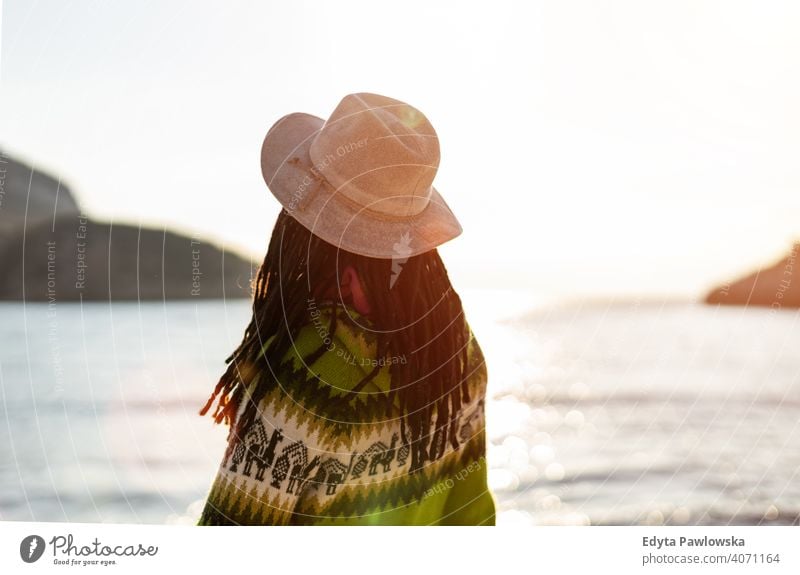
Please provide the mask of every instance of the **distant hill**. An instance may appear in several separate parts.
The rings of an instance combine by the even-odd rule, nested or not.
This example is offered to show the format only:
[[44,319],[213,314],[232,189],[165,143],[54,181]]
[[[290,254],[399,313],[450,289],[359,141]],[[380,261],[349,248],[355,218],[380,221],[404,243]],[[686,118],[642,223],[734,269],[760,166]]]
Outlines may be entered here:
[[51,176],[13,159],[0,150],[0,247],[4,240],[14,238],[25,223],[29,226],[34,226],[44,221],[50,221],[59,216],[77,216],[80,212],[80,208],[69,188]]
[[250,279],[256,271],[249,261],[233,253],[224,251],[211,243],[165,230],[94,221],[82,215],[72,193],[55,179],[2,155],[5,161],[0,167],[6,169],[5,176],[0,171],[0,269],[0,300],[50,301],[101,300],[105,301],[210,298],[248,298],[251,294]]
[[777,308],[800,308],[800,243],[796,243],[788,255],[767,268],[761,269],[729,284],[715,288],[707,296],[705,302],[711,304],[766,306]]

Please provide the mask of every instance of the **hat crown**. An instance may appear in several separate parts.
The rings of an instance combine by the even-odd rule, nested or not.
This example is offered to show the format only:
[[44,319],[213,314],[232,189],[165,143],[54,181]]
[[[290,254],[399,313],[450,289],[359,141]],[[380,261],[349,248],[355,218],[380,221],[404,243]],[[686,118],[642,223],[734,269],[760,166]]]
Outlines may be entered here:
[[430,200],[432,185],[440,160],[439,142],[436,132],[424,114],[408,104],[385,96],[367,93],[345,95],[310,146],[309,153],[315,169],[340,195],[368,210],[389,216],[405,217],[417,215],[426,208]]

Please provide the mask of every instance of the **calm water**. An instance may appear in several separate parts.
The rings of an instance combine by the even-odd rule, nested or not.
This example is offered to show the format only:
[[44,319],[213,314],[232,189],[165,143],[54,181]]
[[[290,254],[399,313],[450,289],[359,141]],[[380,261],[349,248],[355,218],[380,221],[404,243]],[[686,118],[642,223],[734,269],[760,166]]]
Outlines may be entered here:
[[[641,523],[717,524],[798,523],[800,515],[800,325],[797,313],[709,308],[685,304],[604,304],[543,307],[523,315],[535,303],[520,294],[464,293],[469,317],[487,356],[491,380],[488,413],[490,480],[500,509],[498,523],[574,524]],[[143,522],[191,522],[196,518],[225,446],[225,429],[195,415],[222,370],[224,357],[237,344],[250,313],[247,301],[128,304],[57,304],[53,314],[46,305],[0,304],[0,520]]]

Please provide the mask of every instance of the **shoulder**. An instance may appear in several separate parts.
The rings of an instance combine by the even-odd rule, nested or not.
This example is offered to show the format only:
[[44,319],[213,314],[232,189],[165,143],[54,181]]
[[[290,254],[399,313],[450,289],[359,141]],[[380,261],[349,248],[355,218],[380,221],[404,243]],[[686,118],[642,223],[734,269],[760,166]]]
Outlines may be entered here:
[[467,363],[464,375],[467,379],[470,390],[475,395],[484,395],[488,381],[488,373],[485,358],[481,347],[475,335],[468,326],[469,336],[467,347]]

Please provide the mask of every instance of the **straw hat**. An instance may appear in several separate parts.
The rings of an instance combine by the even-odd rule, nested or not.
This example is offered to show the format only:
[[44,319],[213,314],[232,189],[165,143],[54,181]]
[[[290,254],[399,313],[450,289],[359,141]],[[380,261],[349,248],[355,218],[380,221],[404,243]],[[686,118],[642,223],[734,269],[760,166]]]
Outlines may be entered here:
[[345,96],[327,121],[306,113],[292,113],[278,120],[266,134],[261,153],[262,174],[270,190],[290,215],[320,238],[347,251],[375,258],[404,258],[426,252],[459,235],[462,229],[449,207],[432,185],[440,160],[438,137],[428,119],[414,107],[394,99],[370,93],[359,93]]

